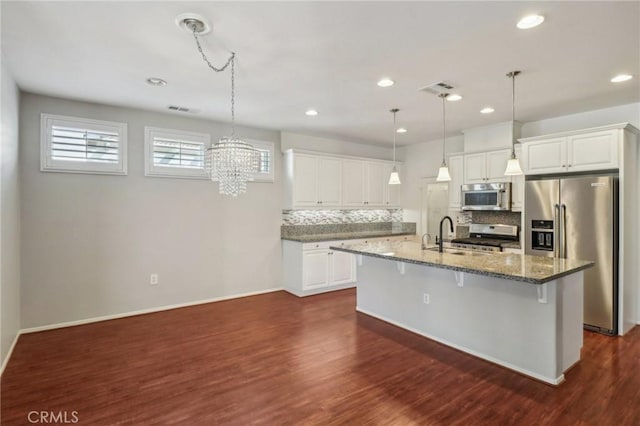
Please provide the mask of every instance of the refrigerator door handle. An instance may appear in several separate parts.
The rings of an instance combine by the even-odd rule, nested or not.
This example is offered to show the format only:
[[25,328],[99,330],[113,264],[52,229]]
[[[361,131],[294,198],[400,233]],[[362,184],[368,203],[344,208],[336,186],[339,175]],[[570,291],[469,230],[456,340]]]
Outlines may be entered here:
[[559,252],[559,248],[561,239],[560,212],[560,205],[556,203],[554,206],[555,210],[555,227],[554,225],[556,235],[554,235],[555,240],[554,249],[554,257],[557,258],[563,256]]
[[566,206],[564,203],[561,205],[562,209],[562,253],[561,257],[564,258],[568,257],[567,256],[566,249]]

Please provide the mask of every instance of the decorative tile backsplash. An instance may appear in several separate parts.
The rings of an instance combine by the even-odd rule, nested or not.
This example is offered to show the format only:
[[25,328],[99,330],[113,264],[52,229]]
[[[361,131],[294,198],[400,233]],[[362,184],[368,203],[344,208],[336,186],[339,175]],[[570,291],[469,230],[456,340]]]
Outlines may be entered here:
[[282,225],[317,225],[340,224],[367,223],[392,222],[402,222],[403,218],[403,209],[382,209],[378,210],[283,210]]
[[520,228],[521,222],[521,212],[501,211],[473,211],[472,216],[472,223],[479,224],[497,224],[516,225]]

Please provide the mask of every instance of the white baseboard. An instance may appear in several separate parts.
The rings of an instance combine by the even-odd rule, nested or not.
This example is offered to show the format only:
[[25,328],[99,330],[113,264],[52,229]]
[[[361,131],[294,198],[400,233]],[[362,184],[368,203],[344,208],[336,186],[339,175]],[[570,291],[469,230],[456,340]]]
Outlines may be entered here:
[[554,385],[560,385],[564,380],[564,374],[563,374],[556,378],[550,378],[528,370],[519,367],[499,359],[478,352],[464,346],[453,343],[445,339],[434,336],[385,317],[360,308],[356,306],[356,311],[360,312],[367,315],[391,324],[440,343],[458,350],[512,370],[540,381]]
[[2,375],[6,366],[7,365],[10,358],[15,347],[19,337],[21,334],[21,330],[19,330],[16,335],[7,353],[5,358],[0,366],[0,376]]
[[348,284],[343,284],[309,290],[301,290],[288,287],[285,287],[282,289],[288,292],[299,297],[304,297],[324,293],[356,287],[356,283],[346,283]]
[[96,317],[73,321],[34,327],[20,330],[21,334],[31,333],[86,324],[139,315],[158,312],[175,309],[198,305],[245,297],[253,296],[283,290],[283,288],[270,288],[270,289],[214,298],[183,303],[150,308],[140,310],[121,313],[104,316]]

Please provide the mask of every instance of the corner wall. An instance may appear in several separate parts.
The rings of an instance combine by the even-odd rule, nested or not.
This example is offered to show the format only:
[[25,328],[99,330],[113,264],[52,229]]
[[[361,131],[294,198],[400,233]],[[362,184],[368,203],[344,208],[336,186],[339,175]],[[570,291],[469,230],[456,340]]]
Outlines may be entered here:
[[19,163],[18,153],[19,149],[19,90],[11,74],[5,64],[4,60],[0,59],[1,65],[0,115],[1,119],[0,160],[0,373],[3,369],[21,326],[20,321],[20,204]]
[[[22,93],[20,122],[22,210],[22,329],[31,328],[261,291],[282,287],[280,235],[282,188],[279,132],[240,127],[237,133],[244,138],[275,142],[275,183],[249,183],[247,194],[234,198],[219,195],[217,183],[205,180],[144,177],[144,125],[206,133],[215,141],[228,131],[228,124],[193,118],[188,115],[159,113]],[[40,172],[40,113],[49,113],[128,123],[128,176],[121,176]],[[149,286],[151,273],[159,274],[159,285]]]

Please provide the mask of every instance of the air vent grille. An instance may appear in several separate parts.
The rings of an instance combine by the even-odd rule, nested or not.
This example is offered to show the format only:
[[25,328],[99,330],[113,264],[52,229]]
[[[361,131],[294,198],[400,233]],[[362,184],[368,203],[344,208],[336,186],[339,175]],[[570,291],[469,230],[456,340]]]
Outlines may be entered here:
[[444,81],[440,81],[435,83],[425,86],[419,89],[419,91],[424,91],[433,94],[438,95],[442,93],[447,93],[453,90],[456,87],[450,83]]

